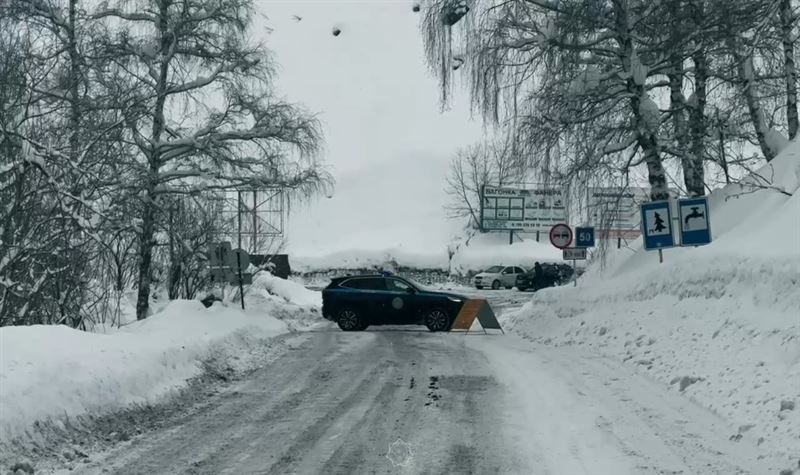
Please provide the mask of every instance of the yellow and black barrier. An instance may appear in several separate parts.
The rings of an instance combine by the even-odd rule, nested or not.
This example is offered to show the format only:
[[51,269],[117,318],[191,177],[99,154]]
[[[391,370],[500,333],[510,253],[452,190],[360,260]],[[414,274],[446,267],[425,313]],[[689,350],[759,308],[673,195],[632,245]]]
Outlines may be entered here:
[[451,327],[450,331],[460,331],[469,332],[476,318],[477,318],[486,334],[486,329],[497,329],[504,333],[491,307],[486,299],[470,299],[465,302]]

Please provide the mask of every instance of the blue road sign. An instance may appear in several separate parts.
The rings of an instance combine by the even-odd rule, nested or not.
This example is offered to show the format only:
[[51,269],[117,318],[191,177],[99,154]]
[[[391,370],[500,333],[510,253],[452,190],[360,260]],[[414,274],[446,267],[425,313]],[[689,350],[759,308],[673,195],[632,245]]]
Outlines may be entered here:
[[587,248],[595,246],[595,238],[594,227],[576,227],[575,230],[576,237],[575,240],[575,248]]
[[681,246],[698,246],[708,244],[712,241],[710,223],[708,204],[706,196],[701,198],[683,199],[678,201],[678,205],[680,221],[681,241]]
[[672,247],[675,245],[672,230],[672,224],[669,201],[660,201],[641,204],[641,231],[643,236],[644,246],[645,250],[654,250]]

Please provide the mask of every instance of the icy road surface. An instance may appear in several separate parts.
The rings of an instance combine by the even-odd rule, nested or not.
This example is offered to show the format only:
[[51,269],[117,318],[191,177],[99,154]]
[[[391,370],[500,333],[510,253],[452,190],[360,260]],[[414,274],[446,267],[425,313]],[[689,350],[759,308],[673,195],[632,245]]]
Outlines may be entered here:
[[432,334],[417,328],[374,328],[362,333],[343,333],[331,325],[295,338],[290,350],[276,361],[214,396],[211,403],[159,431],[143,434],[79,467],[81,473],[151,474],[156,473],[215,474],[277,473],[382,473],[669,474],[708,474],[765,473],[754,447],[728,440],[735,430],[688,400],[612,361],[588,355],[577,349],[536,347],[511,335]]

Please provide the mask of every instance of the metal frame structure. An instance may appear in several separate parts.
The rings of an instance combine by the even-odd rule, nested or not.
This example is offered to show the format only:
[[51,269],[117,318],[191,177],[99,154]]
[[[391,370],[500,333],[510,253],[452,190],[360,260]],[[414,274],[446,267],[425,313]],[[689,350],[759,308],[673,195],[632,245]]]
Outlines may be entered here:
[[286,218],[286,200],[285,187],[268,187],[259,189],[238,189],[215,192],[210,200],[211,215],[219,217],[218,225],[215,230],[215,234],[218,240],[236,242],[238,248],[243,249],[252,254],[268,253],[272,250],[267,248],[273,243],[275,239],[283,237]]

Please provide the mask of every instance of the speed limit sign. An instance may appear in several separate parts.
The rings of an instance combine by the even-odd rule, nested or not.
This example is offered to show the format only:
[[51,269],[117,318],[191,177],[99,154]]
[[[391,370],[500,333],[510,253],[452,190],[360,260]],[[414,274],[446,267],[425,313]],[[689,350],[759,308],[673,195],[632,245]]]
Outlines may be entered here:
[[573,236],[571,228],[566,224],[560,223],[552,227],[549,234],[551,243],[557,248],[562,249],[569,247],[572,242]]

